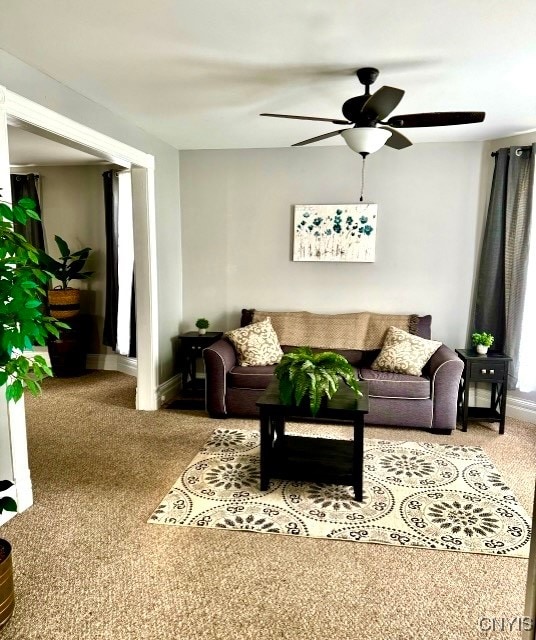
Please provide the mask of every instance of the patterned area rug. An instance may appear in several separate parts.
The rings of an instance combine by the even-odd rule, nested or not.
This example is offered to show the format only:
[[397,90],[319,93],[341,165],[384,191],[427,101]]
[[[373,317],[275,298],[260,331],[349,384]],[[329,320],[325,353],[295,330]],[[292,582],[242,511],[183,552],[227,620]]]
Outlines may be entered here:
[[481,447],[365,439],[364,470],[364,500],[360,504],[354,500],[352,487],[272,479],[267,492],[259,490],[259,434],[253,431],[218,429],[179,478],[150,518],[149,523],[226,529],[415,547],[528,558],[530,535],[529,518]]

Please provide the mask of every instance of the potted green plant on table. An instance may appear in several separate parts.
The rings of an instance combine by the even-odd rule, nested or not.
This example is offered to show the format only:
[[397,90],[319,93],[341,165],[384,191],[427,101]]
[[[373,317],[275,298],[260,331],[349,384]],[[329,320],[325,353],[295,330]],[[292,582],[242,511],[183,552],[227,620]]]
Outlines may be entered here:
[[491,347],[494,341],[494,337],[492,334],[484,332],[474,332],[472,335],[472,342],[473,346],[475,346],[477,353],[483,355],[487,353],[489,347]]
[[90,278],[94,272],[90,271],[83,271],[92,248],[87,247],[78,251],[72,252],[65,240],[56,234],[55,241],[61,257],[57,260],[42,251],[40,258],[40,263],[61,284],[48,291],[49,310],[52,316],[58,318],[68,318],[77,315],[80,309],[80,290],[70,287],[69,283],[74,280],[84,280]]
[[354,371],[348,360],[341,355],[331,351],[315,352],[309,347],[299,347],[284,355],[275,369],[275,374],[279,381],[279,390],[282,403],[288,405],[294,404],[300,405],[305,399],[308,403],[312,416],[316,416],[320,408],[323,398],[331,399],[338,389],[342,380],[353,390],[357,397],[362,396]]
[[207,329],[209,328],[210,324],[208,320],[204,318],[199,318],[198,320],[197,318],[195,325],[198,330],[199,335],[203,335],[205,334]]
[[[58,328],[68,326],[43,313],[43,302],[46,295],[44,288],[51,275],[39,267],[39,251],[22,236],[13,230],[13,220],[25,225],[29,218],[39,219],[33,200],[25,198],[12,207],[0,201],[0,386],[5,386],[6,400],[18,402],[26,389],[33,395],[39,395],[41,380],[53,374],[42,356],[29,354],[35,343],[45,346],[48,335],[60,336]],[[11,562],[11,545],[0,537],[0,628],[10,619],[14,606],[13,584]],[[16,511],[16,504],[12,497],[2,496],[0,500],[0,515],[4,510]],[[4,493],[13,485],[9,480],[0,481],[0,492]]]

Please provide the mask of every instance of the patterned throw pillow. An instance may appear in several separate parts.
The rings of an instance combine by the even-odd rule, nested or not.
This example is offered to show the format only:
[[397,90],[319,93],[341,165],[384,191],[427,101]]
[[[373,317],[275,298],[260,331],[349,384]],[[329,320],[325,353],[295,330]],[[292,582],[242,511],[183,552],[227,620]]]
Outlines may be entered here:
[[424,366],[442,344],[441,342],[425,339],[408,333],[401,329],[391,326],[388,330],[380,353],[371,366],[374,370],[420,376]]
[[231,341],[237,351],[238,359],[239,366],[261,366],[275,364],[279,362],[283,354],[277,335],[272,326],[270,318],[266,319],[226,333],[226,337]]

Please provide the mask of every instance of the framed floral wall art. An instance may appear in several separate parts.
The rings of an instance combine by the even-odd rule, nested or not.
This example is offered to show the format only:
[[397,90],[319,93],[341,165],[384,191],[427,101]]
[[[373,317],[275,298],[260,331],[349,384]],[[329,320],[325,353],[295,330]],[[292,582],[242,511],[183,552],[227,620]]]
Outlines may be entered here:
[[293,261],[374,262],[377,219],[377,204],[316,205],[295,205],[294,218],[294,234]]

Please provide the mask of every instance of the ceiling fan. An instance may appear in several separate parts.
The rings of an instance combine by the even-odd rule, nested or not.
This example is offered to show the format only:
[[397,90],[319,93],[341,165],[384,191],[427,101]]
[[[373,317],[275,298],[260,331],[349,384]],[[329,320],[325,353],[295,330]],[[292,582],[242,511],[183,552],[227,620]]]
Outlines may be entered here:
[[349,147],[364,157],[385,145],[395,149],[402,149],[412,145],[411,141],[396,129],[403,128],[446,126],[483,122],[486,113],[473,111],[420,113],[394,116],[384,120],[398,105],[405,93],[403,90],[384,85],[372,95],[369,89],[379,75],[378,68],[366,67],[357,70],[356,74],[359,80],[365,87],[365,94],[346,100],[342,106],[342,112],[346,120],[270,113],[261,113],[262,116],[331,122],[340,125],[353,125],[352,128],[337,130],[298,142],[291,146],[302,146],[338,135],[342,136]]

